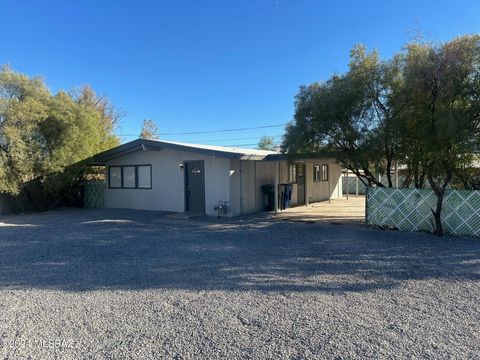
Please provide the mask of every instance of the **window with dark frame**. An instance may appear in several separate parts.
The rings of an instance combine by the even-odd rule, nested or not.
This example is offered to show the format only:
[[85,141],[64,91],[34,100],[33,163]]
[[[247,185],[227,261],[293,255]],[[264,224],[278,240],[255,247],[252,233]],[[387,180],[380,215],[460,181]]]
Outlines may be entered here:
[[109,188],[116,189],[152,189],[152,178],[151,165],[125,165],[123,166],[110,166],[108,169],[108,176]]
[[313,182],[319,182],[320,180],[320,165],[313,165]]
[[322,164],[321,167],[321,174],[320,172],[321,177],[321,181],[325,182],[328,181],[329,177],[329,169],[328,164]]

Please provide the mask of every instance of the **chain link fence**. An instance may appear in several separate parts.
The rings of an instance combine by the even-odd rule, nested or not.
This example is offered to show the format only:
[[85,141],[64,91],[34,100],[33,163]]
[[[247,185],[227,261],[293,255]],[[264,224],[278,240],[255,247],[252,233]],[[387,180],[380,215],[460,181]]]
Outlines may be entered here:
[[[434,221],[432,211],[436,206],[436,194],[430,189],[408,189],[386,188],[368,188],[367,197],[366,221],[368,225],[395,228],[405,231],[432,231],[434,227]],[[458,190],[447,190],[444,198],[442,214],[442,221],[445,233],[452,235],[473,236],[480,237],[480,191]]]
[[104,208],[104,202],[106,183],[102,180],[92,180],[84,182],[84,207],[91,208]]

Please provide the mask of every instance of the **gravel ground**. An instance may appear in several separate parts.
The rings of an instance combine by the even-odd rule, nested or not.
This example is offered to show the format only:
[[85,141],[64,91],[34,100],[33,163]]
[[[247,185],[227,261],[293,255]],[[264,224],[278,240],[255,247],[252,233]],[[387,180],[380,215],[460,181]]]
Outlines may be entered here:
[[365,228],[359,225],[344,225],[300,223],[252,217],[217,224],[209,220],[187,221],[166,219],[164,213],[121,210],[66,210],[38,214],[0,217],[0,358],[143,358],[209,359],[222,358],[329,358],[347,359],[356,358],[480,358],[480,240],[445,237],[440,239],[427,234],[391,232]]

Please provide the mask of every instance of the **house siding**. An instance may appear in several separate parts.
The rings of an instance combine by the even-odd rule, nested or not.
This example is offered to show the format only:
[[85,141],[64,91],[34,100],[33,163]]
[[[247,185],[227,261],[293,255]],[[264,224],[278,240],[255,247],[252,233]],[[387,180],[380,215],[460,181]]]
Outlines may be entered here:
[[216,215],[214,207],[220,201],[230,201],[230,184],[229,177],[230,163],[228,159],[218,158],[187,152],[177,151],[169,149],[165,149],[158,151],[137,151],[118,157],[107,162],[106,166],[152,164],[152,189],[111,189],[107,187],[105,195],[105,206],[109,208],[124,208],[181,212],[185,211],[184,178],[184,174],[179,165],[186,161],[203,160],[205,167],[205,211],[207,215]]

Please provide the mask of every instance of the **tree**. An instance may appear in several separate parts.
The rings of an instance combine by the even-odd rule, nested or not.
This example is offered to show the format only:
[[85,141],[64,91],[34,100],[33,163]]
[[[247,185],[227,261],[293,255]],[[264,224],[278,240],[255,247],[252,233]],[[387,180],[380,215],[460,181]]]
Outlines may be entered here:
[[[62,188],[58,183],[61,177],[56,176],[57,186],[49,188],[49,181],[54,174],[61,174],[65,169],[98,152],[113,147],[119,143],[118,138],[113,133],[115,121],[107,111],[102,111],[98,102],[86,102],[85,98],[77,97],[62,91],[52,96],[41,77],[32,78],[14,71],[8,67],[3,67],[0,71],[0,193],[18,195],[22,191],[35,208],[39,206],[26,184],[37,183],[39,190],[43,194]],[[102,107],[108,107],[113,111],[114,107],[104,100]],[[97,99],[92,90],[89,96],[89,100]],[[63,182],[68,183],[71,179],[65,178]]]
[[[479,149],[480,129],[480,35],[459,37],[449,42],[439,45],[412,43],[407,46],[405,77],[408,91],[412,94],[407,113],[413,115],[412,124],[419,135],[420,159],[429,184],[437,197],[436,207],[432,211],[435,222],[435,234],[443,235],[441,216],[443,201],[446,190],[455,176],[462,178],[464,169],[471,165]],[[469,183],[464,178],[463,183]]]
[[259,140],[257,148],[261,150],[268,150],[273,151],[277,148],[277,144],[275,144],[274,140],[276,139],[272,136],[268,136],[264,135]]
[[329,156],[335,157],[341,164],[359,177],[364,184],[370,185],[384,186],[378,179],[377,174],[384,166],[382,154],[384,153],[379,135],[380,128],[373,115],[371,101],[367,100],[366,86],[363,80],[349,73],[343,75],[335,75],[325,82],[301,87],[296,97],[294,121],[287,126],[282,145],[283,150],[288,153],[322,152]]
[[377,174],[386,174],[388,186],[392,187],[391,170],[392,164],[399,162],[406,166],[406,180],[403,186],[414,184],[416,188],[422,188],[427,182],[437,196],[437,203],[432,212],[434,219],[434,232],[439,235],[443,234],[441,219],[442,205],[446,190],[451,185],[475,188],[479,186],[479,174],[473,168],[472,164],[480,154],[480,35],[459,37],[449,42],[438,45],[414,42],[388,60],[380,60],[376,52],[367,52],[363,46],[357,46],[352,50],[349,70],[344,74],[336,74],[326,81],[301,87],[295,99],[295,120],[287,126],[281,149],[287,153],[310,152],[324,153],[335,158],[346,168],[353,172],[368,186],[384,186],[377,178]]
[[141,131],[139,137],[143,139],[159,140],[160,138],[159,133],[159,129],[155,122],[154,121],[149,119],[145,119],[143,122]]

